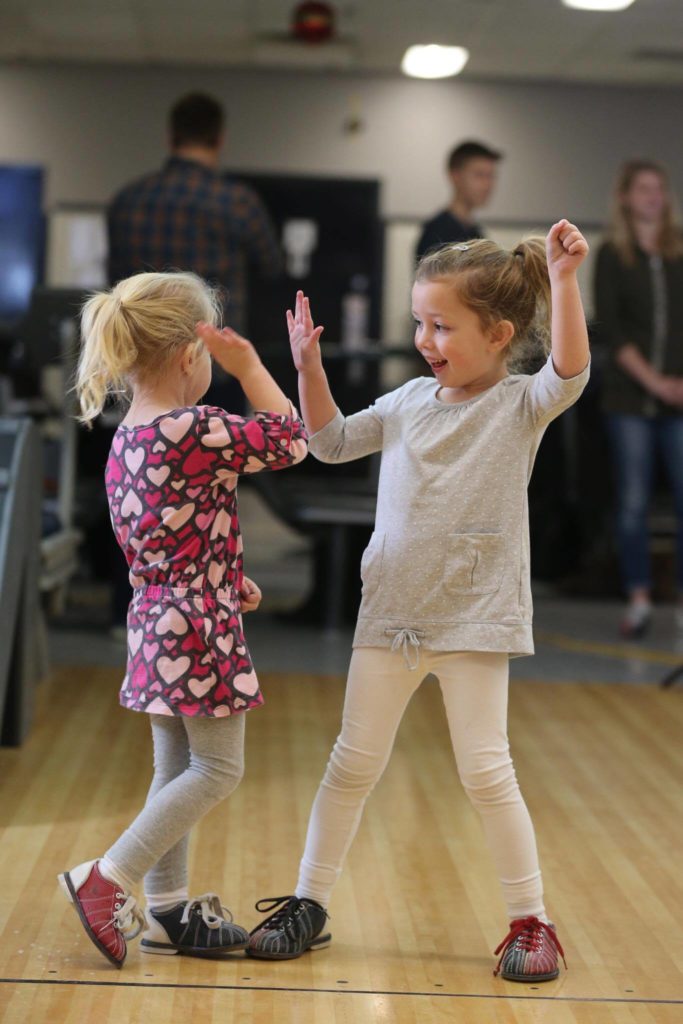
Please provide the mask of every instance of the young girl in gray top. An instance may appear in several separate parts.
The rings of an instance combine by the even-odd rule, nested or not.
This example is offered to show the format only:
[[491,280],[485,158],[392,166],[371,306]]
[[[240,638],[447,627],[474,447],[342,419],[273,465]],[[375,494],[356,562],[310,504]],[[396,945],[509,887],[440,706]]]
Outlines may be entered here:
[[[497,969],[507,980],[542,981],[558,976],[558,938],[546,914],[533,826],[518,787],[507,738],[508,658],[533,653],[527,490],[536,452],[548,423],[578,399],[589,377],[589,346],[576,272],[589,248],[576,226],[563,219],[552,227],[546,240],[529,239],[510,252],[487,240],[447,246],[422,258],[413,290],[416,346],[433,371],[381,398],[370,408],[346,419],[335,406],[322,365],[319,343],[322,327],[314,328],[307,299],[298,293],[295,314],[288,313],[291,345],[299,379],[302,412],[313,454],[324,462],[341,462],[382,451],[375,532],[362,560],[363,596],[354,643],[341,730],[314,803],[295,896],[262,902],[258,909],[275,912],[252,933],[248,950],[252,956],[287,959],[327,943],[325,908],[359,823],[364,802],[385,768],[401,718],[412,695],[430,672],[439,678],[461,781],[479,814],[499,876],[511,924]],[[511,373],[511,366],[551,334],[552,346],[544,367],[534,375]]]

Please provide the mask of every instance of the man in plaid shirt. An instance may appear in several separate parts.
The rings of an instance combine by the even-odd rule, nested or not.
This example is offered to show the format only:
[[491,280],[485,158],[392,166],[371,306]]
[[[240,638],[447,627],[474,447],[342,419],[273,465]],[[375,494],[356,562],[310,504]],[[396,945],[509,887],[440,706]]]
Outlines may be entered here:
[[238,333],[246,330],[246,288],[249,263],[264,276],[275,276],[282,270],[282,257],[271,221],[260,199],[250,187],[238,181],[226,179],[217,169],[224,136],[224,114],[221,106],[209,96],[191,94],[177,101],[170,114],[171,155],[162,169],[130,184],[116,195],[108,208],[109,262],[110,284],[138,272],[174,269],[193,271],[212,283],[223,286],[226,320]]
[[[195,272],[211,283],[222,286],[226,322],[242,334],[246,329],[247,270],[250,264],[264,276],[275,276],[284,268],[281,253],[269,215],[256,193],[247,184],[225,178],[218,170],[224,131],[223,108],[210,97],[194,93],[177,101],[170,114],[171,155],[162,169],[128,185],[115,196],[108,209],[109,259],[108,271],[111,284],[139,272],[175,269]],[[116,635],[123,631],[131,592],[126,567],[116,545],[112,545],[113,627]],[[244,412],[244,396],[240,384],[215,366],[206,401],[235,413]]]

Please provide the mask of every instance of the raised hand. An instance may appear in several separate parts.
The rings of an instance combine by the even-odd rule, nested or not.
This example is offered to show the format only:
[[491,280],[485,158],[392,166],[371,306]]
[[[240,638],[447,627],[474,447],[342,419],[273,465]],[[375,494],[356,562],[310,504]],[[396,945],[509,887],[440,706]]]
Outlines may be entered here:
[[322,326],[315,327],[311,316],[309,300],[302,291],[298,291],[296,296],[295,311],[287,310],[287,323],[293,359],[298,372],[305,372],[322,366],[322,360],[319,342],[320,337],[324,329]]
[[227,372],[241,381],[261,365],[261,361],[251,342],[244,338],[227,326],[221,330],[207,323],[199,322],[196,327],[197,334],[217,363]]
[[578,228],[567,220],[563,219],[552,226],[546,238],[546,250],[549,272],[551,277],[562,277],[576,272],[588,253],[589,249],[587,241]]

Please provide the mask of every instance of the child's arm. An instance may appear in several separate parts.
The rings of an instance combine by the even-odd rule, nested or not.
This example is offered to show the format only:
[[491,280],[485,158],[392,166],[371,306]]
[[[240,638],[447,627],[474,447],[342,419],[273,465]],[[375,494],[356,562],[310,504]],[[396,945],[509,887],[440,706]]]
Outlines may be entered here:
[[291,415],[291,403],[264,366],[252,344],[228,327],[220,330],[206,323],[198,323],[197,328],[197,335],[204,343],[212,356],[220,366],[238,380],[250,404],[256,409],[284,415]]
[[553,364],[559,376],[568,379],[576,376],[584,370],[589,361],[589,347],[587,327],[576,272],[588,253],[588,244],[578,228],[566,220],[562,220],[551,227],[546,240],[547,261],[551,285],[552,309],[551,324]]
[[255,417],[250,419],[230,414],[221,409],[207,410],[201,430],[201,444],[213,462],[220,452],[224,467],[240,474],[283,469],[300,462],[307,454],[307,443],[303,424],[291,403],[263,365],[251,343],[228,328],[220,330],[208,324],[200,323],[197,327],[197,333],[211,354],[224,369],[238,379],[246,396],[257,411]]
[[337,413],[337,406],[332,396],[327,376],[323,367],[319,340],[324,328],[321,326],[314,328],[309,301],[302,291],[298,291],[296,296],[295,311],[287,310],[287,322],[293,359],[299,375],[299,393],[302,417],[309,435],[315,434],[334,419]]
[[314,326],[307,297],[299,290],[296,297],[295,312],[287,311],[287,320],[293,359],[299,374],[299,392],[302,416],[308,433],[310,450],[320,461],[331,463],[351,461],[381,450],[383,443],[382,399],[369,408],[346,418],[340,412],[333,398],[323,366],[319,342],[323,328]]

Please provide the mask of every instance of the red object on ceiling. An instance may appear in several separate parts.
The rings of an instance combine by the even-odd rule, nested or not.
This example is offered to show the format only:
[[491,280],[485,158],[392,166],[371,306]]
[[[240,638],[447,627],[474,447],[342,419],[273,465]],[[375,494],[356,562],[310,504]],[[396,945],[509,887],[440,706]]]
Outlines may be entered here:
[[332,6],[319,0],[307,0],[297,5],[293,12],[292,31],[297,38],[305,42],[316,43],[327,41],[334,35],[335,26],[334,22],[335,18]]

